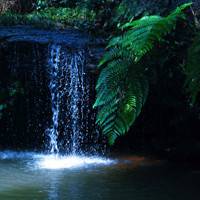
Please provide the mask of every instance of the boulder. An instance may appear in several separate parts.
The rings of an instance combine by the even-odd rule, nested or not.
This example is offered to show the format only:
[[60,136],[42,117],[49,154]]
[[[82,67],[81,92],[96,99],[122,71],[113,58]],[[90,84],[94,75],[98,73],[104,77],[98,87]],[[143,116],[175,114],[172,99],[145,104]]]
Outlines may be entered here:
[[33,8],[33,7],[35,0],[0,0],[0,14],[2,14],[8,11],[16,12],[20,13],[24,12],[28,12],[32,10]]

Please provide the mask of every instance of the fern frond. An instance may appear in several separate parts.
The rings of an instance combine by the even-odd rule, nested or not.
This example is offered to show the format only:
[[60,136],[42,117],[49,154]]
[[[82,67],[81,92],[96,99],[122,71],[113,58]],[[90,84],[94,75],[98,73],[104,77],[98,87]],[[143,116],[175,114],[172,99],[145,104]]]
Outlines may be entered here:
[[113,38],[110,42],[108,46],[110,48],[117,45],[124,49],[128,49],[135,57],[135,61],[137,62],[145,55],[152,50],[156,43],[159,42],[163,41],[165,36],[171,32],[176,27],[176,23],[178,19],[184,19],[185,17],[185,12],[184,14],[185,9],[186,9],[191,6],[191,3],[186,3],[188,4],[184,4],[179,7],[169,15],[165,17],[157,16],[146,16],[141,18],[141,19],[131,22],[129,22],[122,26],[122,30],[126,29],[126,32],[120,37]]
[[141,59],[153,49],[156,43],[163,41],[165,36],[171,32],[176,26],[177,19],[182,19],[186,16],[183,11],[192,4],[184,4],[176,9],[176,10],[166,17],[156,16],[147,16],[135,21],[127,23],[121,28],[126,32],[121,36],[112,38],[107,48],[107,51],[103,57],[99,65],[101,72],[96,86],[97,96],[94,107],[98,109],[97,122],[102,128],[103,132],[109,139],[109,143],[113,144],[118,136],[124,135],[129,129],[140,113],[148,95],[148,80],[146,76],[146,72],[144,67],[141,63]]
[[118,104],[118,108],[117,112],[113,113],[114,117],[112,121],[112,125],[108,126],[103,126],[103,133],[109,136],[109,143],[112,145],[115,141],[115,139],[119,136],[123,136],[129,129],[133,123],[140,113],[143,106],[144,98],[147,95],[144,93],[149,91],[143,91],[140,82],[146,82],[147,84],[145,77],[143,78],[145,79],[135,80],[134,83],[130,84],[127,90],[124,94],[123,98],[121,98]]
[[188,57],[187,62],[185,69],[186,79],[186,83],[187,90],[190,94],[192,99],[192,103],[193,105],[196,101],[197,97],[200,92],[200,54],[200,34],[198,34],[195,38],[193,43],[189,49],[188,53]]
[[[97,116],[97,122],[102,128],[104,134],[108,136],[110,144],[112,144],[118,136],[123,135],[127,132],[134,121],[141,111],[143,105],[145,101],[148,92],[147,88],[148,82],[143,74],[144,74],[144,68],[139,65],[134,64],[133,60],[129,58],[130,59],[121,59],[115,60],[109,63],[102,71],[99,77],[96,88],[97,92],[97,98],[94,107],[98,107],[99,109]],[[138,72],[141,71],[141,73]]]

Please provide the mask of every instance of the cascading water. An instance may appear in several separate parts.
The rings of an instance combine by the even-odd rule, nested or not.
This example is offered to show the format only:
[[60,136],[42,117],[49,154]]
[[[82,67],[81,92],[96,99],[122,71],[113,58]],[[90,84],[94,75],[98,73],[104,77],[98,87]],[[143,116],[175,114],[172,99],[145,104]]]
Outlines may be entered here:
[[[80,78],[78,63],[80,62],[81,63],[81,67],[83,70],[83,64],[82,60],[81,55],[75,54],[71,61],[71,62],[69,66],[70,72],[70,90],[69,94],[70,98],[70,109],[71,119],[72,139],[72,153],[76,154],[79,149],[79,145],[78,141],[80,136],[81,138],[81,131],[79,125],[80,119],[81,121],[79,114],[79,109],[78,105],[81,98],[82,98],[82,94],[84,94],[84,85],[83,87],[84,82]],[[81,109],[83,106],[82,101],[81,104]],[[83,73],[83,71],[80,72]]]
[[[46,148],[45,154],[39,153],[9,152],[11,151],[0,152],[0,165],[3,160],[23,160],[27,167],[33,167],[38,170],[43,169],[61,169],[87,167],[99,165],[111,165],[113,161],[99,156],[103,154],[105,149],[104,141],[97,128],[95,122],[95,112],[92,107],[94,100],[96,75],[93,67],[97,60],[96,53],[96,48],[93,47],[93,42],[78,33],[64,32],[42,32],[37,36],[35,31],[29,36],[25,38],[26,30],[21,38],[21,36],[14,39],[14,41],[10,41],[10,34],[20,34],[21,27],[13,32],[13,30],[8,31],[9,39],[6,47],[2,46],[0,49],[1,58],[0,63],[3,70],[3,80],[5,77],[6,88],[10,87],[9,83],[17,80],[21,92],[14,97],[12,104],[8,110],[3,114],[2,123],[0,127],[0,148],[9,149],[28,149],[37,150],[41,152]],[[56,193],[55,190],[52,194]]]
[[[89,96],[90,90],[89,82],[86,75],[85,62],[85,54],[83,50],[73,52],[64,47],[60,45],[54,44],[50,46],[49,51],[48,63],[50,78],[49,83],[49,87],[51,96],[52,114],[52,123],[51,127],[46,130],[46,132],[49,138],[49,143],[48,148],[51,153],[57,153],[62,149],[66,152],[73,154],[82,154],[85,149],[84,145],[88,145],[88,136],[93,134],[88,132],[94,124],[94,113],[91,112],[89,105],[91,104]],[[91,151],[91,147],[89,147],[89,151]]]
[[58,137],[58,129],[59,111],[60,99],[59,82],[59,68],[60,50],[60,46],[53,46],[52,50],[51,48],[51,53],[49,61],[49,66],[51,67],[50,82],[49,86],[51,94],[52,110],[52,115],[53,113],[52,119],[53,125],[52,123],[52,128],[48,129],[48,134],[50,138],[50,152],[53,153],[57,153],[58,151],[57,139]]

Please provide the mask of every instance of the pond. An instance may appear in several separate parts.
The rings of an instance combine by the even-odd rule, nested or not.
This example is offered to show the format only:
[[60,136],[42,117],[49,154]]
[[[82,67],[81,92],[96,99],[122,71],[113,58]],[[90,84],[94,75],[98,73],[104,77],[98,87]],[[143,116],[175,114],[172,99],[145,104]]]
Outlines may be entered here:
[[3,200],[87,200],[99,200],[103,199],[108,200],[169,200],[191,200],[199,199],[200,195],[199,184],[200,186],[200,172],[183,167],[178,166],[156,160],[151,160],[143,157],[133,156],[126,156],[110,159],[95,157],[90,158],[84,157],[60,157],[31,153],[5,152],[0,152],[0,199]]

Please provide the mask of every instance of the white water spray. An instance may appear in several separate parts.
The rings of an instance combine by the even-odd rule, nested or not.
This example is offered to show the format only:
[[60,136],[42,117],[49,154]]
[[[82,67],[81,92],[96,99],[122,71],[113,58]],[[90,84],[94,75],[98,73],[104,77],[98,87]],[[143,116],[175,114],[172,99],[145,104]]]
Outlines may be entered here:
[[58,147],[57,143],[58,135],[58,127],[59,119],[60,99],[59,82],[59,69],[60,57],[60,53],[61,47],[59,46],[52,46],[50,54],[49,65],[51,69],[50,74],[50,82],[49,86],[51,95],[52,111],[52,127],[49,129],[47,131],[50,138],[50,152],[53,153],[58,153]]
[[[92,126],[92,123],[88,116],[90,112],[89,104],[91,104],[89,96],[89,92],[90,88],[86,75],[85,70],[85,58],[84,51],[80,50],[73,52],[59,45],[50,45],[48,63],[50,75],[50,80],[49,87],[51,95],[52,117],[51,127],[46,130],[46,132],[49,137],[49,141],[48,148],[50,153],[59,153],[59,146],[64,147],[66,152],[74,155],[78,155],[82,154],[82,148],[80,148],[86,144],[84,140],[89,134],[89,126]],[[59,143],[59,137],[61,137],[63,142]]]

